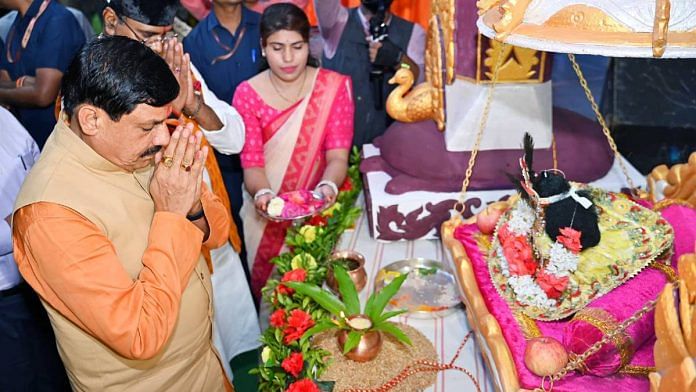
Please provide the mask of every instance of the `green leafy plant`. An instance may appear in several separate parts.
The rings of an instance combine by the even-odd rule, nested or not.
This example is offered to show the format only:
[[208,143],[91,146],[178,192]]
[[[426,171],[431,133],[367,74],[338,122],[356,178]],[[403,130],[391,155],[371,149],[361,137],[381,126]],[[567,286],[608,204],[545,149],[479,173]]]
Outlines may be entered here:
[[378,331],[389,334],[404,344],[411,345],[411,341],[406,334],[393,323],[388,322],[389,319],[406,312],[406,310],[384,311],[391,298],[396,294],[407,277],[407,273],[396,278],[381,290],[374,293],[370,296],[362,310],[357,291],[353,282],[343,266],[338,264],[333,267],[342,300],[330,292],[315,285],[297,282],[290,282],[286,284],[299,293],[311,298],[320,306],[333,315],[332,319],[322,321],[318,323],[304,334],[303,339],[324,331],[332,329],[342,329],[348,331],[348,337],[342,352],[346,354],[358,345],[362,336],[371,331]]
[[304,226],[289,228],[285,241],[289,250],[270,260],[276,267],[279,278],[270,278],[262,291],[264,299],[271,308],[270,325],[261,336],[262,347],[260,364],[250,372],[259,376],[259,390],[266,392],[284,392],[298,390],[300,384],[306,388],[310,382],[322,392],[331,391],[332,383],[317,380],[327,368],[330,361],[330,352],[312,345],[306,332],[314,326],[334,317],[309,297],[299,292],[293,292],[287,284],[294,280],[310,285],[319,286],[325,281],[330,256],[342,233],[353,225],[362,210],[355,205],[362,188],[361,176],[359,171],[360,157],[358,150],[354,148],[346,181],[340,186],[336,205],[329,210],[306,221]]

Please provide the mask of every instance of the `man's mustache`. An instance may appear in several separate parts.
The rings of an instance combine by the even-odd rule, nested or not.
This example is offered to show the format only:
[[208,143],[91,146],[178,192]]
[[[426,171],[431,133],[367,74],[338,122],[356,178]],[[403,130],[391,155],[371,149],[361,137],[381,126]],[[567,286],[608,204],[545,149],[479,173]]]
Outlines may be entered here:
[[146,158],[148,157],[153,156],[162,149],[162,146],[153,146],[141,154],[141,158]]

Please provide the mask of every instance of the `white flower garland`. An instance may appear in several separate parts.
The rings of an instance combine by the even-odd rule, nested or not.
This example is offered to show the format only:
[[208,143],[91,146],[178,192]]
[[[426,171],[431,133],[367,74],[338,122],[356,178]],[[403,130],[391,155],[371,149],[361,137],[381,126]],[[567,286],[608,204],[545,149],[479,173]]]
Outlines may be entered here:
[[511,211],[511,215],[508,224],[509,230],[516,235],[527,236],[531,229],[534,223],[535,217],[534,210],[525,202],[521,201],[516,204],[515,208]]
[[568,250],[565,246],[558,242],[554,242],[550,249],[549,256],[550,261],[545,270],[547,273],[561,277],[568,276],[577,270],[579,259],[579,255]]
[[[524,305],[535,306],[546,309],[555,307],[557,303],[555,299],[550,299],[543,290],[530,275],[511,275],[509,271],[509,264],[504,255],[502,246],[498,246],[497,252],[500,256],[499,258],[502,275],[508,278],[508,284],[515,293],[517,300]],[[549,253],[549,262],[545,269],[545,273],[559,277],[568,277],[577,270],[579,255],[570,251],[562,244],[556,241],[551,246]],[[519,201],[510,213],[510,218],[507,223],[509,231],[517,235],[528,237],[535,219],[534,210],[524,201]]]
[[508,283],[515,293],[518,301],[524,305],[535,306],[542,308],[552,308],[556,305],[556,301],[548,298],[545,292],[541,288],[533,279],[531,275],[523,275],[519,276],[509,276]]

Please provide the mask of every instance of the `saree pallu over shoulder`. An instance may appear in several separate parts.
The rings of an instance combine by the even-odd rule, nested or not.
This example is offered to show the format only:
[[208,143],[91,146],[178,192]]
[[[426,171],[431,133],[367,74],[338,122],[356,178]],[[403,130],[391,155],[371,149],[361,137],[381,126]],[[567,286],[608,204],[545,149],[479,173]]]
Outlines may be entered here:
[[[341,88],[350,87],[350,79],[337,73],[319,69],[313,82],[312,92],[297,104],[282,112],[263,129],[264,143],[265,172],[272,189],[280,193],[301,189],[311,189],[319,182],[326,164],[326,159],[322,147],[326,139],[332,106]],[[252,197],[245,191],[243,211],[245,240],[248,252],[248,260],[252,261],[252,287],[255,295],[260,298],[260,291],[272,271],[270,259],[279,254],[283,246],[288,223],[268,222],[256,213]]]

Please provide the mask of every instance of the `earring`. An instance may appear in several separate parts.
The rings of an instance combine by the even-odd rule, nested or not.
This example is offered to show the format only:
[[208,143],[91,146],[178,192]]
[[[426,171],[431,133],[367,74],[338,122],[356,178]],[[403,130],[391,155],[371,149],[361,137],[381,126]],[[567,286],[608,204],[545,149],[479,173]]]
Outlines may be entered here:
[[262,57],[266,57],[266,52],[262,50],[261,55],[262,53]]

